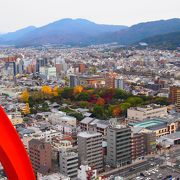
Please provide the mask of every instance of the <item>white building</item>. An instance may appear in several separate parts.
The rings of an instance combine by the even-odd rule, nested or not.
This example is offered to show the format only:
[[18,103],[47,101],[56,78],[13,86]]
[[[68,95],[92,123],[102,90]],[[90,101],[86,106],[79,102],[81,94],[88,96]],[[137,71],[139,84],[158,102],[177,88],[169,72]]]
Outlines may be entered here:
[[141,121],[148,118],[159,117],[161,118],[166,116],[168,115],[167,110],[167,106],[162,106],[154,104],[151,105],[150,105],[143,107],[132,107],[127,110],[127,119],[131,120],[132,121]]
[[63,136],[63,135],[60,131],[52,130],[48,130],[50,131],[40,132],[39,132],[35,134],[33,134],[33,138],[36,139],[43,139],[47,142],[51,143],[52,139],[52,138],[57,137],[57,136],[62,138]]
[[51,121],[53,125],[60,124],[65,124],[69,125],[76,126],[76,121],[77,121],[75,117],[67,116],[68,115],[61,113],[63,112],[56,112],[58,113],[53,113],[49,116],[48,120],[49,118],[49,121]]

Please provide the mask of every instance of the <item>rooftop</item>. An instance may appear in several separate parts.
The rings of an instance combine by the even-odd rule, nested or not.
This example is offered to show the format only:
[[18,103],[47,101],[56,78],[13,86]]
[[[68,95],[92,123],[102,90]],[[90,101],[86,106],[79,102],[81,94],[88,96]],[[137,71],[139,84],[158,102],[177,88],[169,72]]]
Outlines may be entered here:
[[162,127],[166,126],[167,122],[165,122],[160,119],[149,119],[151,120],[146,120],[142,122],[133,123],[129,123],[130,126],[136,127],[140,127],[150,129],[154,129],[154,128],[162,126]]
[[80,137],[89,138],[103,135],[100,133],[92,132],[84,131],[86,132],[81,132],[78,134],[78,138],[80,135]]

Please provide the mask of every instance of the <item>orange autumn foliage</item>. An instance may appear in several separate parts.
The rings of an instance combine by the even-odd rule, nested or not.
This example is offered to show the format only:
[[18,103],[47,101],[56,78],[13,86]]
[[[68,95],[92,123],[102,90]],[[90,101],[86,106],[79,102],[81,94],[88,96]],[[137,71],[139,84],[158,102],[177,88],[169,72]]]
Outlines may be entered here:
[[30,96],[28,91],[26,90],[22,92],[21,97],[20,97],[22,101],[27,102],[28,102],[29,98],[29,96]]
[[47,95],[51,95],[52,93],[52,88],[50,86],[44,85],[46,86],[42,86],[41,91],[43,93]]
[[105,100],[102,98],[98,98],[96,104],[99,105],[104,105],[105,104]]
[[77,86],[75,87],[74,88],[74,94],[78,94],[82,92],[84,88],[81,86]]
[[59,90],[58,86],[55,86],[53,89],[53,95],[57,97],[59,94]]
[[118,117],[116,116],[120,116],[121,112],[120,106],[119,108],[118,106],[114,108],[112,114],[114,115],[112,116]]

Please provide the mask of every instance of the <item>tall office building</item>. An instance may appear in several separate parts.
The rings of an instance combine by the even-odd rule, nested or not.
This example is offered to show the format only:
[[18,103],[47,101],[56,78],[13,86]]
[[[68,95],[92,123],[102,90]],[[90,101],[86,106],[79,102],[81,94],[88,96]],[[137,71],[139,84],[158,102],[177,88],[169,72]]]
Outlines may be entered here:
[[61,173],[71,178],[72,179],[73,179],[77,178],[78,170],[78,154],[74,152],[62,151],[59,156],[60,169],[60,173]]
[[131,164],[132,160],[131,153],[131,130],[129,127],[118,125],[116,125],[116,126],[108,128],[107,133],[107,164],[108,164],[113,167],[118,167],[123,166],[129,164]]
[[80,165],[84,163],[85,162],[87,162],[90,167],[94,169],[97,169],[99,173],[100,172],[103,170],[103,160],[102,143],[102,135],[101,133],[91,132],[80,132],[78,135],[78,145],[79,163]]
[[124,89],[124,81],[122,77],[118,77],[116,78],[115,79],[115,88],[122,89]]
[[176,104],[176,108],[177,112],[180,112],[180,89],[178,89],[177,92],[177,97]]
[[142,159],[145,155],[145,142],[144,137],[142,133],[138,133],[134,132],[132,134],[132,160],[134,161],[138,159]]
[[35,172],[35,173],[40,172],[38,173],[44,174],[48,173],[51,169],[51,145],[48,143],[44,142],[40,140],[34,139],[33,139],[29,141],[29,154],[32,165]]
[[180,89],[180,85],[172,85],[174,86],[170,86],[170,92],[169,96],[171,103],[176,104],[177,100],[177,93]]
[[77,75],[70,75],[70,87],[74,87],[79,85],[79,80]]

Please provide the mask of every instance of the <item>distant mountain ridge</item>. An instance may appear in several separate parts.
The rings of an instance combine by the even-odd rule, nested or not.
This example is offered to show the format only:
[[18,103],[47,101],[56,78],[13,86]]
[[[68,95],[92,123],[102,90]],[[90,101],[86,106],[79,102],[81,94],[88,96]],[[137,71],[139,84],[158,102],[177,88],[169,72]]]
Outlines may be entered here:
[[140,23],[132,26],[126,29],[120,31],[114,32],[108,35],[108,34],[105,35],[96,40],[100,42],[103,41],[104,43],[117,42],[121,44],[126,45],[132,44],[146,38],[152,37],[156,35],[161,35],[169,33],[174,32],[180,31],[180,19],[175,18],[177,19],[164,20],[148,22],[144,23]]
[[170,49],[172,50],[178,48],[176,47],[180,47],[180,31],[178,32],[177,32],[161,35],[154,36],[146,39],[144,39],[140,42],[146,43],[149,47],[158,48],[162,49],[163,46],[163,49]]
[[[49,24],[42,27],[33,29],[33,30],[28,33],[24,34],[19,38],[17,38],[14,42],[14,38],[11,42],[17,45],[39,45],[48,43],[57,44],[80,44],[86,41],[87,39],[92,38],[106,32],[113,32],[127,28],[126,26],[97,24],[93,22],[83,19],[73,19],[67,18]],[[3,38],[5,43],[6,37],[2,36],[1,38]],[[9,41],[10,43],[10,38]]]
[[71,45],[87,45],[96,44],[109,43],[116,42],[122,45],[128,45],[133,44],[142,40],[148,38],[158,35],[163,35],[180,31],[180,19],[176,18],[176,19],[165,20],[155,21],[137,24],[130,27],[118,25],[109,25],[97,24],[93,22],[83,19],[73,19],[67,18],[49,24],[38,28],[31,26],[15,32],[6,34],[0,36],[0,44],[13,44],[19,46],[30,46],[48,44]]

